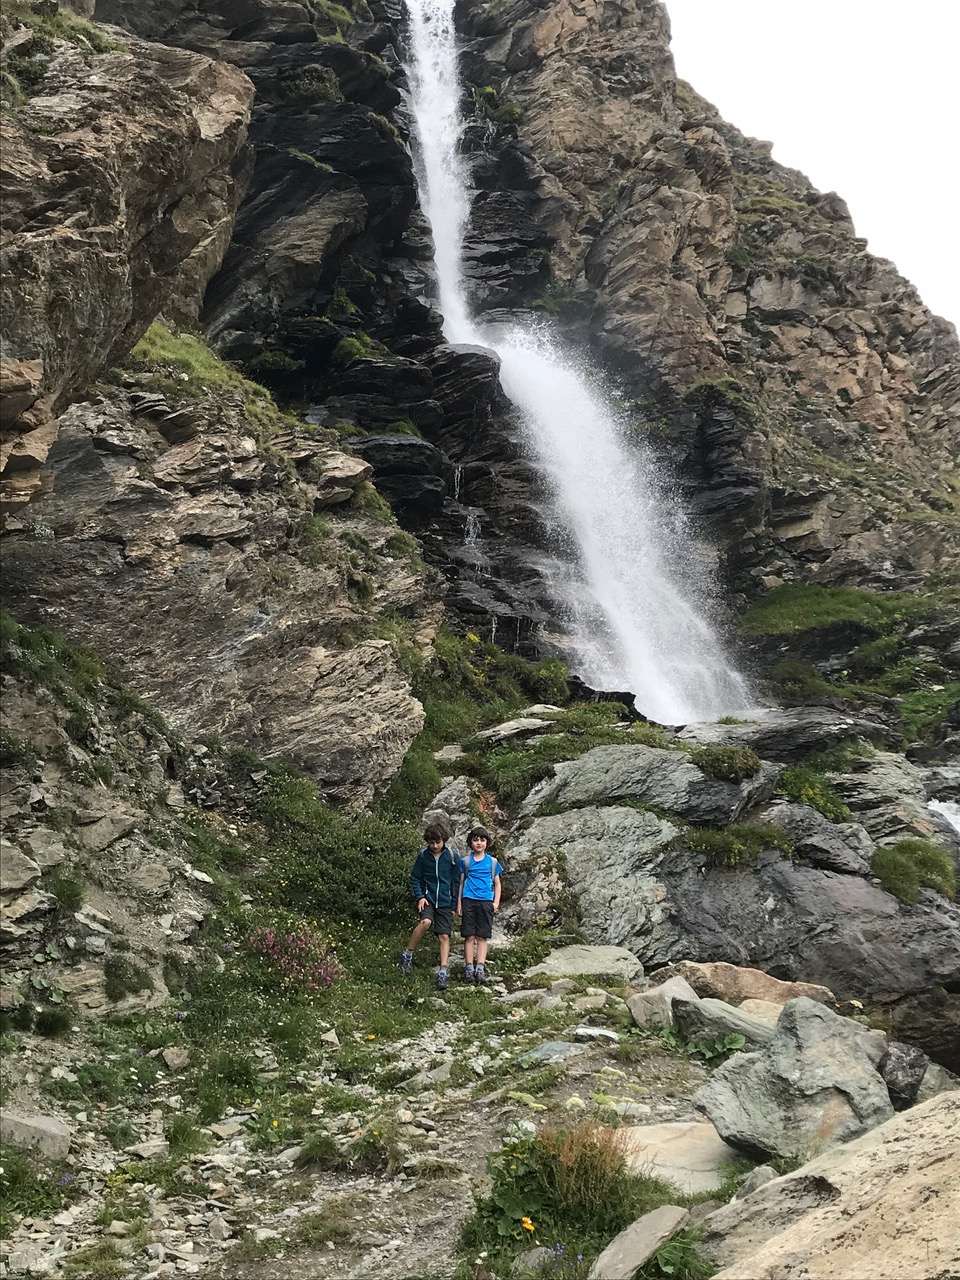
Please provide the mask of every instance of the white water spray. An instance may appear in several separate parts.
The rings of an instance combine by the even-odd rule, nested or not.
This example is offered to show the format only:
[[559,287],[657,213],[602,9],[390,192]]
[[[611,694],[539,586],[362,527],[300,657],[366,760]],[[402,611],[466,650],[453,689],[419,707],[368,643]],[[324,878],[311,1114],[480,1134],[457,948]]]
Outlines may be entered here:
[[576,571],[551,583],[569,629],[572,667],[593,688],[633,692],[638,708],[650,718],[670,724],[710,719],[751,708],[746,682],[731,667],[709,622],[691,601],[694,593],[686,576],[693,558],[678,515],[656,485],[650,463],[634,444],[627,445],[614,410],[567,359],[548,330],[530,328],[495,334],[470,318],[463,278],[462,247],[470,209],[469,179],[461,154],[460,76],[452,0],[407,0],[412,53],[407,68],[412,90],[421,201],[433,233],[444,333],[451,342],[487,345],[500,357],[503,389],[521,411],[527,445],[549,485],[555,507],[555,521],[576,554]]

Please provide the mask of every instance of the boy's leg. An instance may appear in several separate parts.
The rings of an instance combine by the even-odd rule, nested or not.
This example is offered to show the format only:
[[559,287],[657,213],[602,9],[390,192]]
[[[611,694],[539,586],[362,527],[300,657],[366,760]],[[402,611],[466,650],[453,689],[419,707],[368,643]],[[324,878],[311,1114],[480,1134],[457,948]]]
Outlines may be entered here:
[[399,961],[399,967],[404,974],[409,975],[413,973],[413,963],[412,959],[414,950],[433,923],[433,914],[431,908],[425,908],[421,913],[421,920],[411,933],[406,950],[402,954]]
[[427,918],[420,921],[411,934],[407,947],[407,951],[412,953],[432,925],[432,919]]
[[447,934],[438,936],[440,956],[440,969],[447,970],[450,952],[451,942],[451,937]]
[[478,935],[476,939],[476,955],[475,982],[481,984],[486,981],[485,965],[487,957],[489,942],[492,933],[493,913],[492,903],[478,904]]
[[474,978],[475,966],[474,962],[476,949],[476,939],[472,936],[464,938],[464,953],[465,959],[464,980],[467,982],[472,982]]

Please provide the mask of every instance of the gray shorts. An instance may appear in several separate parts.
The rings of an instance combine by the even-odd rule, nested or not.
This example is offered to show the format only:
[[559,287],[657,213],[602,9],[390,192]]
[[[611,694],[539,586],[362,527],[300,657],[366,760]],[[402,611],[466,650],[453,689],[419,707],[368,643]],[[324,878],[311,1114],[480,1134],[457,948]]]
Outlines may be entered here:
[[420,912],[420,921],[428,920],[432,922],[434,935],[441,936],[449,936],[452,931],[453,912],[452,908],[438,908],[428,903]]

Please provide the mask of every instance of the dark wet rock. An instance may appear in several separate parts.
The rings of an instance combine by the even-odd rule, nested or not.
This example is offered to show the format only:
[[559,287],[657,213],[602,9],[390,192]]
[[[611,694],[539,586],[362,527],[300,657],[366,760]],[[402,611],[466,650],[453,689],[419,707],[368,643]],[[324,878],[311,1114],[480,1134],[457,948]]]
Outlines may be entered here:
[[739,745],[749,747],[762,757],[791,763],[855,738],[882,745],[891,741],[891,732],[885,724],[865,716],[818,706],[790,708],[769,708],[758,719],[738,724],[694,724],[686,726],[678,735],[681,740],[705,744]]
[[798,857],[822,869],[846,874],[869,875],[871,854],[875,846],[864,827],[857,823],[836,824],[829,821],[816,810],[806,805],[777,803],[764,812],[764,819],[781,827],[787,834]]
[[929,1066],[929,1057],[921,1050],[894,1040],[889,1046],[889,1052],[881,1067],[881,1073],[887,1086],[891,1101],[895,1110],[900,1111],[905,1110],[916,1103],[921,1084]]

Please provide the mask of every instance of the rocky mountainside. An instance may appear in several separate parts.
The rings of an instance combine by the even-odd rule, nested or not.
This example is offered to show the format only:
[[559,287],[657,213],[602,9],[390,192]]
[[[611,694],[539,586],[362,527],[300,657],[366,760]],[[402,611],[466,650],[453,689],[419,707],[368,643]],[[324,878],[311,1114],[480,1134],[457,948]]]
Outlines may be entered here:
[[[557,546],[543,516],[544,480],[530,463],[490,350],[445,342],[411,147],[403,10],[390,0],[9,0],[0,19],[4,202],[0,372],[4,568],[0,1044],[5,1054],[1,1226],[8,1277],[357,1277],[592,1276],[602,1250],[630,1250],[644,1280],[744,1274],[798,1254],[825,1276],[845,1247],[818,1187],[845,1212],[869,1212],[854,1184],[903,1183],[912,1222],[930,1213],[930,1148],[957,1159],[953,1076],[960,1064],[960,844],[948,816],[960,801],[957,340],[888,264],[871,258],[843,206],[743,137],[674,75],[664,5],[648,0],[592,6],[511,0],[459,5],[473,198],[465,264],[475,307],[486,319],[547,318],[593,358],[629,422],[669,467],[726,602],[730,635],[774,706],[744,719],[662,728],[568,680],[542,567]],[[488,990],[434,991],[427,942],[407,987],[394,968],[411,919],[404,886],[423,820],[442,820],[458,841],[478,818],[492,826],[508,871]],[[948,1214],[930,1229],[923,1280],[955,1267]],[[585,1217],[579,1188],[563,1199],[552,1169],[612,1179]]]

